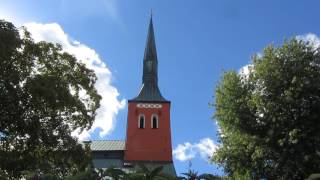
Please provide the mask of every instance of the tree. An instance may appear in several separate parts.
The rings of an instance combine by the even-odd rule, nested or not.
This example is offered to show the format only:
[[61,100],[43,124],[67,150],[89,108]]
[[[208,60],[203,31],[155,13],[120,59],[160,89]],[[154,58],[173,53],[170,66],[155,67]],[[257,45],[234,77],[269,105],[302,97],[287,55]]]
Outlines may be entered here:
[[307,178],[310,174],[320,172],[320,57],[320,49],[300,40],[293,39],[285,42],[282,47],[267,46],[261,56],[255,56],[247,74],[230,71],[224,73],[216,89],[215,104],[216,111],[214,116],[222,130],[220,138],[222,145],[214,155],[213,160],[224,167],[226,172],[232,176],[238,176],[256,178],[279,179],[300,179]]
[[110,167],[106,169],[92,169],[88,168],[85,172],[82,172],[73,176],[66,178],[66,180],[71,180],[90,179],[98,180],[103,179],[126,180],[174,180],[179,179],[179,178],[162,173],[163,166],[155,167],[157,168],[151,169],[147,168],[144,164],[139,164],[139,166],[138,170],[121,169],[114,167]]
[[40,174],[52,173],[60,177],[78,172],[84,170],[90,160],[87,158],[88,153],[84,149],[70,133],[77,128],[81,130],[90,128],[94,120],[99,103],[101,98],[98,94],[94,86],[97,79],[93,71],[87,68],[82,64],[73,56],[63,51],[60,45],[46,42],[41,42],[35,43],[31,37],[29,32],[22,28],[22,36],[20,36],[18,30],[12,23],[0,20],[0,140],[0,176],[4,177],[17,178],[27,171],[36,172]]
[[180,179],[185,180],[220,180],[227,179],[227,177],[223,177],[211,174],[206,173],[202,174],[199,175],[198,172],[193,170],[189,169],[187,173],[181,173],[186,177],[179,177]]
[[171,176],[163,174],[162,169],[163,171],[163,166],[161,166],[153,168],[149,168],[147,167],[143,164],[138,164],[138,168],[139,167],[137,171],[133,173],[129,174],[128,179],[151,180],[164,180],[172,178]]
[[187,177],[184,179],[191,180],[198,180],[199,179],[198,172],[197,172],[193,170],[189,169],[187,173],[181,173]]
[[102,174],[104,175],[102,176],[113,178],[111,179],[117,180],[124,179],[125,175],[126,177],[127,175],[128,174],[121,169],[114,167],[109,167],[109,168],[105,170]]

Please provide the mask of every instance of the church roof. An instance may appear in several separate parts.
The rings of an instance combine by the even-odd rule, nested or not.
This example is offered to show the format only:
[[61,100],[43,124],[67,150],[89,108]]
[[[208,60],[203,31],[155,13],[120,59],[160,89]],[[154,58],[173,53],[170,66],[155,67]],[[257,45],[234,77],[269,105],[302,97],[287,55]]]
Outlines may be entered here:
[[148,31],[148,34],[146,44],[144,55],[143,64],[143,69],[142,86],[138,96],[131,100],[129,101],[153,101],[168,102],[161,94],[161,93],[158,86],[158,63],[156,47],[152,17],[151,15]]
[[125,141],[121,140],[103,140],[99,141],[85,141],[82,143],[90,143],[90,149],[93,151],[121,151],[125,150]]

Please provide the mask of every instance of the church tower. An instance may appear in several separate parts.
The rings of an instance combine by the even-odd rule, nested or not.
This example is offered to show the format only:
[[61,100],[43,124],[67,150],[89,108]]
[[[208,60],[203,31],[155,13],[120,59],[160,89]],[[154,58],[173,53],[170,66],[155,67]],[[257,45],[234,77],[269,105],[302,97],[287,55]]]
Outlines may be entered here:
[[143,64],[142,86],[138,96],[128,101],[128,114],[124,161],[129,163],[140,162],[155,162],[168,163],[172,164],[172,148],[171,141],[170,118],[170,101],[166,100],[161,94],[158,85],[158,62],[155,41],[152,17],[151,16],[144,55]]

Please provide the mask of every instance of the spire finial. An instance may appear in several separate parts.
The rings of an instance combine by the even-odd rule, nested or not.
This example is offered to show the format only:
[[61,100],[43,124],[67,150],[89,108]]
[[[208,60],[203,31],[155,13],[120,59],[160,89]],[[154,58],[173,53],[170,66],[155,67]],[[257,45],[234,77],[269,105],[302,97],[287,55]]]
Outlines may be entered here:
[[151,8],[150,12],[150,16],[152,19],[153,15],[153,10]]

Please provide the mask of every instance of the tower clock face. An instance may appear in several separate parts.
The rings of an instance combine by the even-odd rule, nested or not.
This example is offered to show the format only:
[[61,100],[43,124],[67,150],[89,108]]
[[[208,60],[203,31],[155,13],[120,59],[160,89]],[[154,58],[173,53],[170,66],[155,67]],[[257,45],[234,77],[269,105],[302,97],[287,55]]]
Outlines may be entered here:
[[146,66],[147,64],[147,68],[148,72],[151,72],[152,70],[152,61],[147,61],[146,64],[147,62]]

